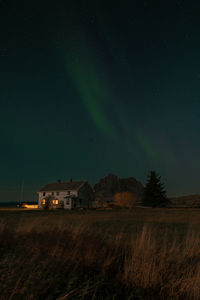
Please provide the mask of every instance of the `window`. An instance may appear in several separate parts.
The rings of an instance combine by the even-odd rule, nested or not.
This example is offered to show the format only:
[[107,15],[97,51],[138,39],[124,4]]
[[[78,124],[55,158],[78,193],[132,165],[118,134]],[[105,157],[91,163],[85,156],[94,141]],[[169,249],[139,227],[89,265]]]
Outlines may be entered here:
[[46,201],[45,199],[42,199],[42,204],[45,205]]
[[67,191],[67,195],[70,195],[70,191]]
[[70,204],[70,200],[68,199],[66,199],[66,205],[69,205]]
[[54,196],[54,192],[52,192],[52,196]]
[[59,196],[59,192],[56,192],[56,195]]
[[45,194],[47,193],[43,192],[43,196],[45,196]]
[[58,203],[58,200],[56,199],[57,200],[52,200],[52,204],[55,205],[59,204]]

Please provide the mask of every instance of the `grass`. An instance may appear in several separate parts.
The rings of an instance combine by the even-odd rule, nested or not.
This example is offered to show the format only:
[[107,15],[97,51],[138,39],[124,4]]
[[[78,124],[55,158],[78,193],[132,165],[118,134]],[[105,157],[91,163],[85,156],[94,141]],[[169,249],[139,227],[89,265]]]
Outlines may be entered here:
[[63,211],[19,210],[14,209],[0,210],[0,299],[85,299],[165,299],[200,299],[200,209],[142,209],[138,208],[131,211],[127,210],[111,211]]

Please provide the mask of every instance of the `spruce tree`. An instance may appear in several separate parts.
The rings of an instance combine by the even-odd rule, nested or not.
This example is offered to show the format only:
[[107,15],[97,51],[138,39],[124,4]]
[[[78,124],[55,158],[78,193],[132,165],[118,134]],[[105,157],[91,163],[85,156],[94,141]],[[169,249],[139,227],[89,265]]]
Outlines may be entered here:
[[143,201],[143,205],[145,206],[158,207],[163,207],[167,206],[170,202],[169,201],[166,197],[166,192],[164,188],[164,186],[160,181],[160,177],[153,171],[151,171],[149,177],[149,178],[144,189]]

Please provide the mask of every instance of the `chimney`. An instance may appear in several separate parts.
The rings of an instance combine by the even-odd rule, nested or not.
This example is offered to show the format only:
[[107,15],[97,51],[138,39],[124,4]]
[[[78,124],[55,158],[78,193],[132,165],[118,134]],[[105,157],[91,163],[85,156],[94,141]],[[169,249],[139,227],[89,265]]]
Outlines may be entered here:
[[58,179],[58,183],[61,183],[61,181],[62,180]]

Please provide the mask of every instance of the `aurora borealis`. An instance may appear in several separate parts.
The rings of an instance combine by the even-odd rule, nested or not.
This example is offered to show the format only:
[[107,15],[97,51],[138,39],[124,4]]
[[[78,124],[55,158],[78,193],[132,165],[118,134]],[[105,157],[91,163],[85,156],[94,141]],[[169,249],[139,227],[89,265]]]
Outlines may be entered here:
[[199,194],[199,158],[200,142],[199,138],[200,82],[200,21],[199,17],[200,5],[197,1],[126,1],[118,4],[113,1],[45,1],[0,1],[0,69],[1,87],[0,91],[1,107],[1,176],[0,185],[4,201],[10,201],[19,196],[20,184],[24,180],[26,201],[35,200],[37,190],[46,183],[62,179],[87,179],[92,185],[108,173],[113,173],[120,177],[134,176],[144,184],[149,170],[156,170],[164,180],[169,195]]

